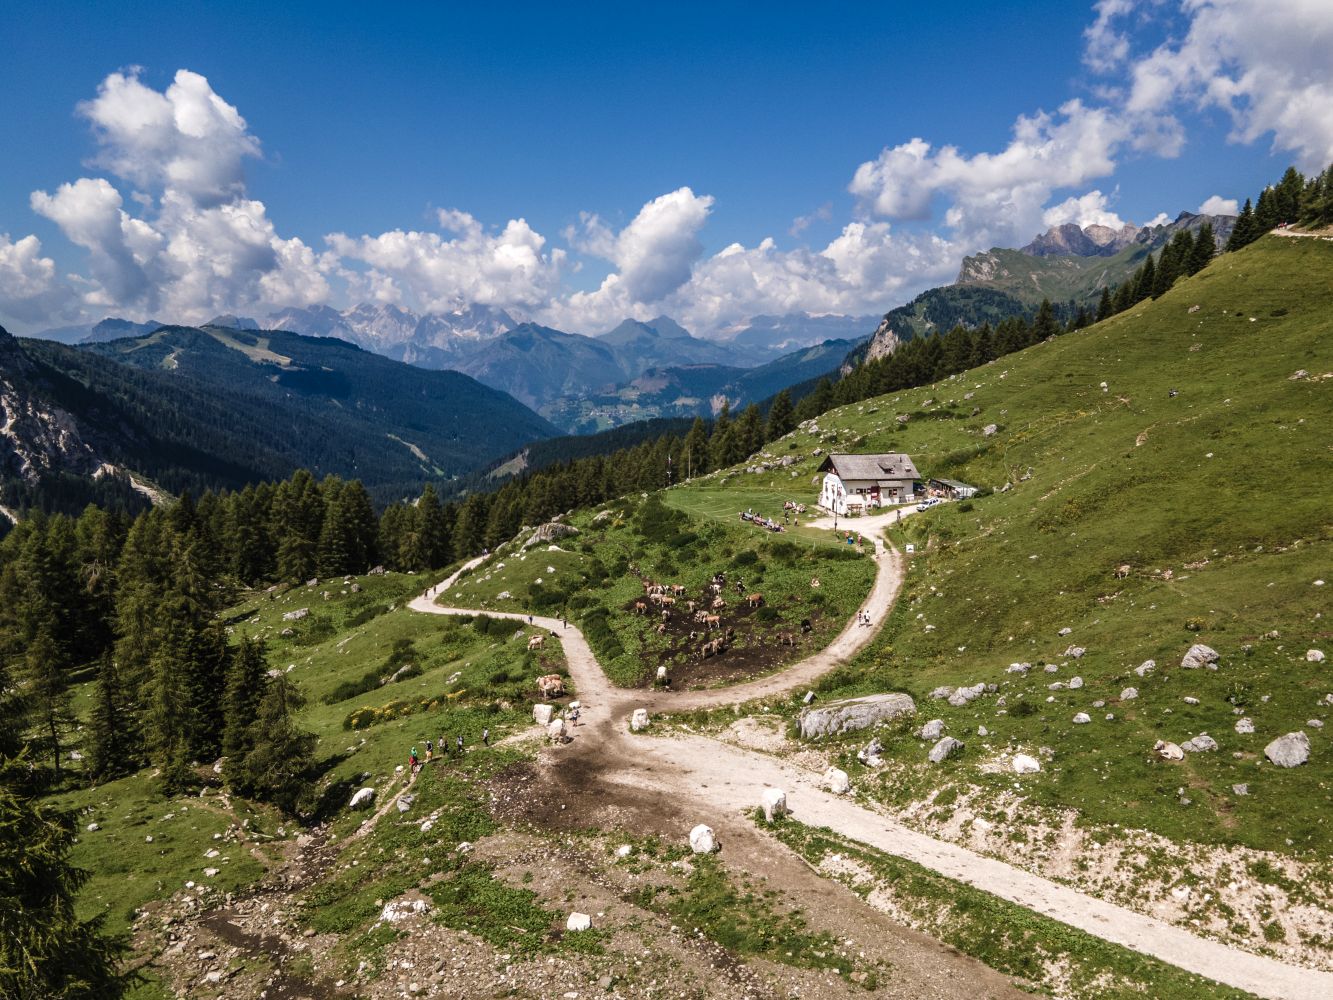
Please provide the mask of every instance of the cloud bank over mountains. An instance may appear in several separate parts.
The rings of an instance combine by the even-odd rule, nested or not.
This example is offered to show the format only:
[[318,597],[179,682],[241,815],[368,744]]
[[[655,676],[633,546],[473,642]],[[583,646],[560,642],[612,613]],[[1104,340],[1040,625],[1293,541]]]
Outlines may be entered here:
[[[562,328],[598,333],[626,318],[670,314],[698,332],[718,331],[759,313],[877,313],[955,275],[962,256],[995,245],[1018,246],[1055,224],[1121,226],[1112,177],[1125,160],[1138,156],[1177,157],[1188,140],[1190,116],[1219,112],[1229,122],[1231,142],[1268,142],[1309,172],[1333,161],[1333,77],[1325,55],[1333,46],[1333,6],[1322,0],[1098,0],[1084,36],[1087,93],[1017,115],[1007,145],[977,152],[917,136],[898,142],[849,170],[850,216],[826,246],[782,246],[772,237],[707,253],[703,239],[716,199],[686,186],[653,197],[619,230],[589,211],[552,240],[518,216],[494,226],[458,208],[438,211],[436,228],[355,234],[330,231],[315,245],[281,234],[266,205],[247,193],[245,166],[264,151],[240,112],[197,73],[182,68],[163,92],[146,85],[138,69],[113,72],[77,110],[96,142],[91,174],[30,195],[30,208],[87,255],[81,272],[62,275],[35,235],[0,234],[0,321],[33,328],[115,314],[198,322],[223,312],[263,314],[285,307],[368,301],[427,311],[455,310],[473,303],[501,307]],[[610,271],[595,289],[576,289],[575,274],[591,262]],[[1200,211],[1234,212],[1235,199],[1214,193]],[[811,222],[802,218],[786,234],[796,241]]]

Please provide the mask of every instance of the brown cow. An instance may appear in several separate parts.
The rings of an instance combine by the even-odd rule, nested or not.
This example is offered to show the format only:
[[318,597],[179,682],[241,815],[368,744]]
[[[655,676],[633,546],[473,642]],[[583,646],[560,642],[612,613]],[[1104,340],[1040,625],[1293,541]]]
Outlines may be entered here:
[[694,612],[697,607],[697,602],[693,600],[689,600],[686,604],[687,608],[689,612]]
[[762,593],[752,593],[745,598],[749,607],[756,608],[764,604],[764,598]]
[[711,606],[714,610],[719,610],[726,607],[726,602],[722,597],[718,596],[712,601]]
[[549,674],[537,678],[537,688],[540,696],[544,699],[563,696],[564,691],[563,678],[557,674]]
[[794,634],[790,632],[778,633],[778,644],[794,647],[796,643]]
[[704,623],[707,629],[711,629],[720,627],[720,615],[705,615]]
[[641,615],[646,613],[647,605],[644,601],[635,601],[633,608],[635,613]]
[[655,628],[656,632],[660,635],[665,635],[667,631],[667,626],[665,622],[658,624]]
[[670,596],[660,596],[660,603],[665,606],[672,606],[675,602],[675,598]]
[[1121,564],[1116,568],[1115,573],[1116,578],[1123,579],[1130,575],[1132,568],[1129,564]]
[[543,648],[546,637],[545,635],[534,635],[529,640],[527,647],[529,651]]

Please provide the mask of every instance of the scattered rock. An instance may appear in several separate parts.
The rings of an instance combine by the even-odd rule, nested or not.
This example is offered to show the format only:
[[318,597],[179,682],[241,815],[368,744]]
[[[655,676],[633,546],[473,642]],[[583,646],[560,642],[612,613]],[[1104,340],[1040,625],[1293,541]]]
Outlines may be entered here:
[[788,810],[786,796],[783,790],[775,788],[766,788],[761,795],[761,805],[766,821],[771,822],[786,815]]
[[566,741],[566,736],[565,723],[563,719],[553,719],[547,725],[547,736],[551,743],[562,744]]
[[1086,651],[1084,647],[1074,645],[1070,645],[1064,652],[1064,656],[1076,659],[1080,658],[1084,655]]
[[693,853],[700,854],[712,853],[717,850],[717,845],[713,830],[705,824],[699,824],[690,831],[689,842]]
[[367,808],[372,805],[377,791],[372,787],[363,787],[354,793],[349,802],[349,808]]
[[1068,685],[1069,689],[1073,690],[1082,688],[1084,682],[1080,676],[1076,676],[1071,678]]
[[623,844],[618,847],[615,853],[617,857],[622,858],[629,857],[633,852],[633,846],[628,844]]
[[99,824],[95,822],[90,822],[86,827],[87,832],[97,832],[100,828]]
[[1138,696],[1138,690],[1133,687],[1126,687],[1120,694],[1120,700],[1122,701],[1135,700]]
[[835,794],[846,794],[850,789],[850,781],[846,772],[837,768],[829,768],[823,775],[822,784]]
[[1181,745],[1181,749],[1186,752],[1195,753],[1217,751],[1218,745],[1214,739],[1206,733],[1201,733]]
[[1073,630],[1069,627],[1062,627],[1057,633],[1057,635],[1062,637],[1067,636],[1071,634]]
[[1178,761],[1183,759],[1184,753],[1181,747],[1176,744],[1159,740],[1154,744],[1154,749],[1160,758],[1165,760]]
[[1323,728],[1324,724],[1322,720],[1316,719],[1308,719],[1306,725],[1309,727],[1317,729]]
[[1214,664],[1220,659],[1219,654],[1209,646],[1201,644],[1194,644],[1187,652],[1182,659],[1180,666],[1187,669],[1196,669]]
[[985,737],[989,735],[989,731],[986,726],[982,725],[978,725],[976,732],[979,737]]
[[920,739],[927,741],[934,741],[939,739],[943,735],[944,722],[940,719],[933,719],[926,723],[919,731],[918,735]]
[[1309,739],[1303,731],[1289,733],[1273,741],[1264,748],[1265,755],[1274,765],[1289,768],[1305,764],[1309,758]]
[[1140,677],[1144,677],[1155,670],[1155,660],[1150,659],[1143,662],[1140,666],[1136,667],[1134,672]]
[[899,693],[886,693],[833,702],[822,707],[804,709],[799,718],[800,735],[807,739],[859,730],[914,714],[916,705],[910,695]]
[[649,724],[649,716],[646,708],[638,708],[633,711],[630,722],[631,731],[637,732],[647,728]]
[[1012,761],[1012,767],[1015,773],[1020,774],[1026,774],[1037,773],[1041,771],[1041,766],[1039,761],[1035,758],[1026,754],[1016,754]]
[[1079,712],[1074,716],[1072,720],[1074,724],[1087,724],[1091,722],[1091,718],[1087,713]]
[[948,703],[954,707],[963,707],[982,695],[986,690],[986,684],[979,683],[968,687],[961,687],[954,690],[948,697]]
[[982,431],[984,436],[992,436],[997,432],[998,428],[996,424],[992,423],[985,426]]
[[1021,663],[1011,663],[1006,670],[1007,673],[1011,673],[1026,674],[1030,669],[1030,664],[1025,662]]
[[1325,658],[1324,652],[1318,649],[1311,649],[1306,652],[1305,656],[1306,662],[1324,662]]
[[815,699],[815,693],[812,691],[807,691],[802,700],[802,704],[807,706],[813,703]]
[[1255,727],[1253,721],[1246,717],[1242,717],[1235,724],[1235,731],[1239,734],[1246,735],[1255,733]]
[[297,621],[306,618],[309,614],[309,608],[301,608],[283,614],[281,618],[285,621]]
[[554,711],[554,706],[547,704],[535,704],[533,708],[533,717],[534,723],[541,726],[548,726],[552,720]]
[[578,932],[589,930],[592,924],[590,915],[575,911],[568,916],[566,927],[567,931]]
[[1241,796],[1247,796],[1249,792],[1247,783],[1240,783],[1236,784],[1233,784],[1232,789],[1234,795]]
[[423,899],[415,899],[411,900],[397,900],[387,903],[381,911],[380,920],[389,923],[397,923],[410,917],[426,913],[429,909],[429,904]]
[[940,763],[962,752],[964,744],[960,741],[951,737],[944,737],[933,746],[928,755],[929,762]]
[[415,800],[415,796],[411,794],[403,794],[398,797],[396,804],[398,812],[405,813],[410,810]]

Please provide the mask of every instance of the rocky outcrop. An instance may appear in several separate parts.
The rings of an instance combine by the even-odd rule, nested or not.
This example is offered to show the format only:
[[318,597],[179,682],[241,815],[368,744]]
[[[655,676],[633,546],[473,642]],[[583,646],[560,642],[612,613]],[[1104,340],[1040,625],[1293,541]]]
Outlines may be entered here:
[[886,316],[880,323],[876,329],[867,348],[865,359],[867,362],[877,360],[891,355],[903,344],[903,338],[893,329],[890,317]]
[[553,521],[540,525],[524,543],[523,548],[529,548],[539,544],[548,544],[563,538],[579,535],[578,529],[570,525]]
[[886,693],[839,701],[817,708],[807,708],[801,712],[799,723],[801,737],[809,739],[859,730],[915,714],[915,704],[911,696],[901,693]]
[[928,755],[930,763],[940,763],[962,752],[964,744],[960,741],[951,737],[944,737],[933,746]]
[[1211,667],[1220,659],[1219,654],[1209,646],[1201,644],[1194,644],[1182,658],[1181,667],[1188,669],[1197,669],[1201,667]]
[[1022,253],[1035,257],[1057,256],[1106,257],[1113,256],[1134,242],[1140,229],[1129,223],[1119,229],[1094,224],[1083,228],[1074,223],[1066,223],[1052,228],[1020,249]]

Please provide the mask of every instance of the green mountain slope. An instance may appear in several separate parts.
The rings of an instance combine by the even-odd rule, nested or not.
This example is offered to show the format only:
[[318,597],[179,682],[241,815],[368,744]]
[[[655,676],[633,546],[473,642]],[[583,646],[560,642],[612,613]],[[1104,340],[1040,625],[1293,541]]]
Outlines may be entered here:
[[169,327],[146,336],[72,348],[48,341],[4,339],[0,357],[0,381],[8,385],[5,408],[26,418],[9,437],[3,479],[7,506],[42,504],[62,496],[56,507],[79,509],[89,498],[128,498],[125,482],[114,477],[104,485],[92,478],[102,462],[136,474],[170,492],[279,478],[299,467],[361,479],[382,498],[416,492],[423,480],[453,477],[555,431],[551,425],[510,398],[457,373],[427,371],[379,357],[339,341],[282,333]]
[[[1268,237],[1244,251],[1224,256],[1165,295],[1111,319],[934,385],[836,410],[769,449],[800,458],[791,469],[731,478],[732,510],[770,491],[802,491],[814,501],[815,449],[909,452],[924,475],[956,478],[997,491],[966,504],[949,504],[903,521],[894,538],[917,546],[901,599],[875,648],[824,684],[824,695],[905,688],[918,699],[922,720],[937,717],[968,749],[946,768],[925,764],[925,747],[905,733],[886,738],[886,753],[899,759],[890,783],[864,779],[884,797],[906,801],[955,782],[1002,796],[1014,777],[989,769],[1008,752],[1050,747],[1043,774],[1023,786],[1034,803],[1075,809],[1085,822],[1147,829],[1183,841],[1236,843],[1312,858],[1333,848],[1333,829],[1323,822],[1333,798],[1326,779],[1333,754],[1333,677],[1306,650],[1330,651],[1327,590],[1316,583],[1333,575],[1328,467],[1330,307],[1333,302],[1333,243]],[[1302,729],[1311,741],[1311,765],[1287,770],[1271,767],[1262,752],[1270,740]],[[1152,753],[1158,739],[1180,744],[1206,731],[1220,747],[1168,765]],[[996,683],[999,691],[958,709],[930,696],[935,687]],[[1193,643],[1206,643],[1221,655],[1219,670],[1182,670],[1181,659]],[[1235,731],[1240,717],[1253,720],[1252,735]],[[1032,664],[1027,675],[1006,672],[1010,663]],[[1152,658],[1155,669],[1140,677],[1134,669]],[[1064,654],[1072,644],[1087,650],[1080,659]],[[1078,676],[1082,686],[1050,690]]]

